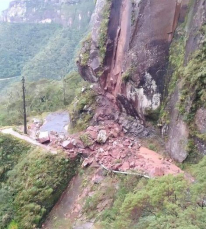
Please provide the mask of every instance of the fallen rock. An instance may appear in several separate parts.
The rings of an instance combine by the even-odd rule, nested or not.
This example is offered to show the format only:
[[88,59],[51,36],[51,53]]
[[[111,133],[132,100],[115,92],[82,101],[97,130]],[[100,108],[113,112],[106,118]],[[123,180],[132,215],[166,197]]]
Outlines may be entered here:
[[62,147],[66,149],[73,149],[74,147],[74,145],[72,141],[68,140],[66,142],[65,140],[62,144]]
[[82,167],[86,167],[92,164],[94,159],[92,158],[87,158],[83,161],[82,166]]
[[130,144],[130,140],[126,139],[123,143],[124,146],[129,146]]
[[100,153],[104,153],[105,152],[103,148],[99,148],[98,151]]
[[39,134],[38,141],[41,143],[45,143],[50,142],[50,138],[49,133],[48,131],[44,132],[40,132]]
[[126,171],[130,169],[130,165],[129,162],[125,161],[121,167],[122,172],[123,171]]
[[43,123],[43,121],[41,119],[33,118],[32,122],[35,124],[37,124],[41,126]]
[[91,126],[87,128],[86,134],[89,135],[92,140],[96,141],[98,134],[98,129],[94,127]]
[[121,131],[120,127],[116,126],[117,127],[112,128],[109,134],[111,137],[115,138],[119,137],[119,136],[121,132]]
[[164,169],[160,167],[155,167],[151,172],[150,174],[152,177],[163,176],[165,175]]
[[75,146],[78,148],[84,149],[85,147],[82,141],[80,140],[76,140],[75,142]]
[[76,151],[78,152],[78,153],[82,155],[82,157],[86,158],[89,157],[90,153],[91,153],[90,150],[86,149],[81,149]]
[[107,140],[107,134],[106,130],[100,130],[98,134],[97,139],[96,141],[101,144],[101,143],[105,143]]
[[113,165],[112,168],[113,170],[118,171],[122,165],[122,163],[117,163]]
[[112,157],[116,159],[120,159],[121,158],[121,154],[120,151],[121,150],[115,149],[110,153]]

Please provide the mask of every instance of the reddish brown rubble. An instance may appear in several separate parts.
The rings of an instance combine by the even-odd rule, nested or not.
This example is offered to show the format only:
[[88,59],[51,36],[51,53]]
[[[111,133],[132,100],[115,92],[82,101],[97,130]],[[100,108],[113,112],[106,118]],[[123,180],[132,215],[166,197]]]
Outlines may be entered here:
[[[73,158],[79,154],[81,154],[84,159],[82,167],[86,167],[90,166],[94,164],[105,167],[106,169],[111,170],[125,172],[135,172],[147,175],[151,177],[161,176],[169,174],[178,174],[184,172],[174,164],[171,159],[166,159],[161,155],[153,151],[141,146],[139,140],[125,136],[121,128],[118,124],[111,121],[107,121],[101,126],[91,126],[86,129],[86,131],[76,134],[68,136],[67,139],[54,139],[50,144],[54,146],[58,141],[59,147],[67,152],[69,158]],[[80,137],[84,135],[84,138]]]

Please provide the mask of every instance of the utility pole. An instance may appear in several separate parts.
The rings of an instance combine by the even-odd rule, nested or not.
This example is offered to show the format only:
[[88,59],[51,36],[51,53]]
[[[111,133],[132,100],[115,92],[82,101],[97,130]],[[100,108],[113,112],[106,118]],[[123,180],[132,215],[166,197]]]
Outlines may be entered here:
[[23,100],[23,110],[24,124],[24,134],[27,134],[27,122],[26,107],[25,92],[25,79],[26,78],[22,77],[22,86]]

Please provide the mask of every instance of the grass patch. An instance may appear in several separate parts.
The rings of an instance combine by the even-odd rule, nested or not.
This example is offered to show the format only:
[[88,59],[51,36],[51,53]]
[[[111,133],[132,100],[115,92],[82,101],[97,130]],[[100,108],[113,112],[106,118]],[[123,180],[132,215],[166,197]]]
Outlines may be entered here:
[[80,93],[79,92],[79,96],[75,98],[73,102],[70,106],[69,108],[71,117],[71,122],[72,120],[70,131],[72,133],[79,132],[86,129],[89,125],[90,122],[93,117],[96,105],[95,99],[96,97],[96,95],[94,91],[90,89],[85,89],[85,91]]
[[1,159],[5,162],[1,162],[1,173],[0,194],[1,203],[0,204],[0,228],[15,228],[15,227],[23,229],[34,228],[40,227],[46,216],[53,206],[57,201],[71,179],[74,175],[78,164],[78,160],[71,161],[65,157],[64,153],[59,153],[56,155],[51,154],[50,152],[46,152],[38,148],[34,149],[10,136],[0,136]]

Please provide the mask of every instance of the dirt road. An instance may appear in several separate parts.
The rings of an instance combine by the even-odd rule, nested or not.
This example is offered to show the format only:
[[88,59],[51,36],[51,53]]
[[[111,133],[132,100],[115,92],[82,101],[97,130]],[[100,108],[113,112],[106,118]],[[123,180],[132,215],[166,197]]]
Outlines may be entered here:
[[33,145],[39,146],[40,147],[51,152],[53,154],[57,154],[56,150],[55,150],[49,146],[44,145],[40,143],[26,135],[22,135],[19,133],[15,131],[11,128],[6,128],[8,129],[4,129],[0,130],[1,133],[5,134],[9,134],[17,138],[25,141]]

